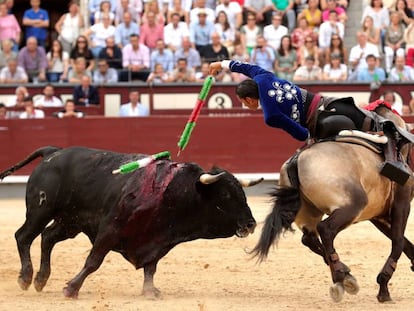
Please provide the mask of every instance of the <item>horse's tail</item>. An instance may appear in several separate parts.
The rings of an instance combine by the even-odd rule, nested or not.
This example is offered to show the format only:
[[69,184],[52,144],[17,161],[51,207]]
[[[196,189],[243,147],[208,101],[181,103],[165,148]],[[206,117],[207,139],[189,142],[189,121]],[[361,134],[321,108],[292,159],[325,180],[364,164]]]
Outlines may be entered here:
[[0,181],[5,178],[5,177],[10,175],[16,171],[39,157],[43,158],[48,156],[53,153],[61,149],[62,148],[50,146],[45,146],[47,147],[42,147],[38,149],[32,153],[26,158],[13,166],[1,172],[0,173]]
[[258,261],[261,262],[267,257],[271,245],[279,240],[281,234],[287,231],[293,231],[292,224],[300,208],[300,203],[299,188],[278,186],[271,195],[274,197],[274,203],[272,212],[267,216],[264,224],[260,238],[256,246],[249,253],[253,255],[253,257],[258,257]]

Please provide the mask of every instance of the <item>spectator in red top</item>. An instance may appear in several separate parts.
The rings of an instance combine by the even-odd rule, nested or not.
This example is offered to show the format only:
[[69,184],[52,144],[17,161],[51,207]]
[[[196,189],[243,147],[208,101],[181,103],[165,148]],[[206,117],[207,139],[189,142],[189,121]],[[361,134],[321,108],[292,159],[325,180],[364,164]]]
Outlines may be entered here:
[[147,12],[146,19],[147,19],[142,25],[140,31],[140,43],[145,45],[151,49],[152,50],[156,48],[156,42],[160,39],[164,40],[164,24],[156,21],[156,16],[154,12]]

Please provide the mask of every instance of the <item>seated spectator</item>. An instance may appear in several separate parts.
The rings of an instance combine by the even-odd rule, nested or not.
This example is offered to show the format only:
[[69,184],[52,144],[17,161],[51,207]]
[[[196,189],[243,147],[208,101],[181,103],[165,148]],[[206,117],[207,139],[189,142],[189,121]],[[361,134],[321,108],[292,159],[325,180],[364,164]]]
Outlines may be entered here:
[[20,113],[19,118],[22,119],[36,119],[43,118],[46,116],[45,115],[44,111],[39,109],[35,109],[33,102],[33,100],[31,96],[29,96],[24,98],[23,103],[25,110],[24,112]]
[[406,116],[414,114],[413,113],[411,109],[410,105],[402,105],[402,116]]
[[99,105],[100,103],[98,90],[95,86],[91,85],[91,77],[87,75],[83,75],[81,79],[81,83],[74,88],[73,93],[73,98],[76,105],[80,106]]
[[160,39],[158,39],[156,45],[156,49],[152,50],[150,58],[151,70],[154,71],[155,64],[159,63],[160,65],[161,63],[165,72],[169,72],[173,70],[174,64],[174,56],[172,52],[167,48],[165,46],[164,40]]
[[268,45],[272,48],[274,52],[279,49],[280,45],[281,38],[289,33],[289,31],[287,27],[283,25],[282,24],[282,16],[279,14],[274,14],[272,18],[272,23],[269,25],[264,26],[263,31],[263,36],[266,40]]
[[[177,16],[179,21],[180,21],[188,25],[190,23],[189,12],[189,8],[188,10],[184,7],[182,5],[182,1],[180,0],[174,0],[170,1],[170,5],[171,4],[168,9],[167,16],[167,24],[174,22],[173,21],[173,16]],[[165,35],[164,38],[166,39]]]
[[215,30],[213,22],[207,20],[207,14],[205,10],[199,10],[197,14],[199,18],[194,21],[192,20],[189,28],[190,32],[190,39],[193,48],[194,48],[201,54],[201,49],[211,43],[211,35]]
[[176,67],[171,73],[168,80],[170,82],[194,82],[195,80],[195,73],[194,69],[189,66],[188,67],[187,59],[185,58],[182,58],[178,59]]
[[252,52],[250,57],[251,59],[251,63],[259,66],[266,70],[271,71],[273,70],[273,65],[275,58],[275,53],[272,47],[269,46],[263,36],[258,36],[256,42],[256,46],[255,48]]
[[274,65],[275,73],[279,78],[291,81],[293,78],[294,73],[298,67],[296,50],[294,48],[292,44],[291,38],[288,34],[282,37],[280,46],[278,50],[276,51],[276,55]]
[[[322,58],[326,55],[326,51],[329,49],[333,35],[339,36],[340,38],[344,38],[344,33],[345,29],[343,24],[338,21],[338,16],[336,10],[331,10],[329,14],[329,20],[321,24],[319,28],[319,33],[318,37],[319,49],[320,49]],[[326,61],[323,59],[323,63]]]
[[165,20],[163,2],[159,2],[156,0],[149,0],[144,2],[144,8],[141,23],[141,25],[147,23],[150,18],[148,18],[148,15],[153,15],[154,17],[154,22],[157,24],[163,25],[165,24]]
[[[155,49],[157,40],[164,39],[164,23],[157,22],[155,12],[147,12],[146,17],[146,21],[141,25],[140,32],[140,43],[146,45],[151,51]],[[151,0],[156,1],[157,0]]]
[[302,18],[298,20],[297,25],[298,25],[293,31],[291,34],[292,40],[292,44],[295,49],[298,49],[305,44],[305,38],[308,37],[312,37],[315,41],[317,38],[317,36],[309,26],[307,21],[306,18],[302,17]]
[[140,34],[140,27],[137,23],[133,21],[132,16],[130,12],[125,12],[123,15],[123,21],[116,26],[115,31],[115,43],[119,49],[121,49],[129,43],[130,37],[133,34]]
[[[215,32],[219,34],[221,43],[225,46],[230,54],[233,53],[234,48],[234,44],[236,37],[236,33],[235,29],[231,25],[228,19],[228,17],[225,11],[219,11],[216,18],[214,26],[215,28]],[[237,5],[239,4],[235,2],[234,2],[230,2]],[[228,3],[228,0],[224,0],[222,1],[227,1]]]
[[86,64],[86,59],[82,57],[78,57],[75,61],[73,66],[71,68],[68,73],[68,82],[71,83],[80,83],[83,76],[86,75],[92,78],[92,72],[87,69]]
[[6,39],[6,40],[1,41],[0,46],[1,44],[0,55],[0,69],[6,66],[7,64],[7,60],[10,58],[15,58],[17,59],[18,54],[12,50],[13,46],[13,42],[10,40]]
[[363,68],[362,68],[358,71],[357,80],[357,81],[364,82],[380,82],[385,81],[386,77],[384,69],[378,66],[377,58],[375,55],[371,54],[366,57],[366,59],[367,67]]
[[34,82],[36,83],[40,81],[42,82],[47,80],[46,77],[46,73],[48,65],[46,54],[44,48],[38,45],[36,37],[29,37],[26,42],[26,46],[22,48],[19,52],[18,57],[18,65],[24,69],[28,75],[30,82]]
[[380,54],[377,46],[371,43],[367,42],[367,34],[362,31],[357,31],[357,44],[352,47],[350,51],[348,64],[349,68],[352,72],[349,74],[348,79],[350,81],[356,80],[358,75],[358,71],[363,69],[367,67],[366,57],[371,54],[378,58]]
[[329,64],[331,60],[331,55],[336,54],[340,55],[340,63],[345,64],[347,64],[348,60],[348,52],[341,37],[337,34],[333,34],[331,38],[331,40],[330,45],[328,49],[326,49],[324,58],[327,64]]
[[316,40],[312,37],[314,36],[309,36],[305,38],[305,44],[298,49],[297,53],[299,66],[304,66],[306,62],[306,57],[308,56],[312,56],[315,60],[315,66],[319,66],[319,62],[320,56],[321,53],[319,48],[316,43]]
[[398,112],[401,116],[402,114],[403,105],[401,101],[396,101],[396,98],[394,92],[390,90],[388,90],[384,92],[383,96],[383,100],[391,105],[391,108]]
[[296,26],[296,14],[294,10],[295,2],[295,0],[272,0],[273,8],[273,15],[274,17],[275,13],[281,16],[283,20],[283,25],[286,25],[290,33],[293,31]]
[[182,48],[178,49],[174,54],[174,62],[177,63],[179,59],[183,58],[187,60],[188,66],[194,70],[201,65],[201,60],[199,52],[194,48],[191,45],[190,39],[188,37],[184,37],[182,41]]
[[[187,23],[180,21],[180,17],[178,13],[173,13],[171,17],[171,21],[164,27],[164,41],[166,45],[174,54],[178,49],[182,48],[182,42],[185,37],[189,37],[189,29]],[[179,2],[181,0],[175,0]]]
[[133,90],[129,92],[129,98],[130,102],[125,104],[120,105],[119,117],[142,117],[147,116],[149,115],[149,111],[148,107],[142,104],[140,100],[140,95],[139,91],[135,90]]
[[414,12],[409,8],[408,9],[407,1],[405,0],[396,0],[395,3],[394,7],[393,9],[399,13],[401,17],[403,23],[406,28],[413,20],[414,16]]
[[0,103],[0,120],[4,120],[9,118],[8,117],[7,109],[4,103]]
[[322,22],[330,21],[329,20],[330,11],[334,11],[337,13],[338,21],[345,25],[348,19],[346,11],[343,7],[341,7],[337,1],[338,0],[326,0],[326,6],[327,7],[322,10]]
[[8,98],[8,102],[7,100],[6,105],[8,107],[24,107],[24,98],[28,97],[30,96],[28,91],[26,87],[22,86],[18,86],[15,91],[15,95]]
[[246,50],[249,56],[250,55],[256,45],[256,39],[258,36],[263,34],[262,28],[256,24],[256,15],[252,13],[248,13],[247,16],[247,22],[246,24],[241,26],[240,31],[240,39],[241,43]]
[[96,84],[118,83],[118,73],[116,69],[112,68],[109,67],[108,62],[104,59],[100,59],[98,62],[98,68],[94,70],[93,75],[93,82]]
[[199,19],[198,17],[201,11],[204,15],[205,13],[206,20],[210,23],[214,24],[215,16],[215,11],[211,8],[207,7],[206,2],[208,1],[204,0],[197,0],[193,1],[193,7],[190,11],[189,14],[190,24],[194,24],[193,23],[198,21]]
[[405,27],[401,20],[400,14],[397,12],[392,12],[390,16],[390,26],[386,27],[385,34],[384,50],[385,56],[385,64],[386,72],[389,73],[393,64],[395,56],[404,56],[405,51],[404,50],[405,45],[404,38]]
[[379,50],[382,50],[382,47],[380,48],[381,44],[380,29],[374,26],[374,22],[373,17],[372,17],[368,15],[363,19],[361,30],[362,32],[366,33],[367,37],[367,42],[371,43],[375,45],[379,48]]
[[7,61],[7,66],[1,69],[0,72],[0,83],[7,84],[14,84],[27,83],[28,81],[28,77],[25,71],[22,67],[18,66],[18,63],[16,58],[9,58]]
[[86,30],[83,34],[90,40],[91,44],[91,49],[93,54],[95,58],[99,58],[99,53],[105,46],[105,42],[106,38],[110,37],[115,35],[115,27],[111,23],[110,17],[107,13],[102,16],[102,21],[93,25]]
[[395,65],[391,70],[389,75],[388,80],[393,82],[412,81],[414,81],[414,71],[413,67],[406,65],[405,64],[405,57],[403,56],[397,56],[395,60]]
[[[348,0],[335,0],[338,6],[342,7],[343,8],[346,10],[348,6],[349,2]],[[320,6],[322,9],[322,10],[326,9],[328,5],[327,2],[330,0],[320,0]]]
[[[204,81],[209,75],[209,62],[203,62],[200,68],[200,70],[195,73],[195,82],[204,82]],[[219,74],[221,74],[220,72]]]
[[118,69],[122,69],[122,50],[115,44],[115,40],[114,37],[109,37],[105,40],[106,42],[106,46],[100,51],[99,55],[99,59],[104,59],[107,61],[110,68]]
[[132,2],[128,0],[120,0],[118,5],[115,11],[115,24],[116,26],[120,24],[125,22],[125,13],[129,13],[131,19],[135,24],[140,25],[141,23],[141,14],[143,10],[143,4],[142,0],[134,0],[134,3],[130,3]]
[[76,108],[75,104],[73,99],[67,99],[64,106],[64,109],[61,110],[57,112],[53,113],[53,117],[54,116],[60,119],[65,118],[82,118],[86,115],[83,112],[77,109]]
[[254,14],[256,20],[255,23],[258,24],[263,25],[267,25],[271,24],[271,20],[273,9],[274,11],[274,6],[272,2],[271,1],[245,0],[243,6],[246,15]]
[[47,78],[49,82],[57,82],[61,81],[61,82],[65,81],[66,82],[68,78],[69,62],[69,56],[68,52],[64,51],[61,42],[58,40],[53,40],[51,49],[46,55],[48,62]]
[[[243,22],[243,11],[242,6],[241,6],[243,2],[240,1],[240,2],[228,0],[220,0],[215,9],[216,18],[220,16],[220,12],[224,12],[226,16],[226,20],[227,20],[231,29],[236,30],[240,29],[241,26]],[[219,33],[221,32],[216,29]],[[217,24],[217,19],[216,22]]]
[[221,39],[219,34],[217,32],[213,32],[211,36],[211,44],[209,44],[203,47],[200,51],[200,56],[203,62],[207,61],[210,62],[225,60],[230,58],[229,53],[226,47],[221,43]]
[[146,81],[150,72],[150,51],[148,47],[143,44],[139,42],[139,35],[134,34],[130,36],[130,43],[125,46],[122,50],[123,68],[124,70],[121,72],[120,81],[130,81],[133,79],[137,79],[142,81]]
[[48,84],[44,87],[43,92],[43,94],[37,97],[37,95],[34,102],[34,106],[41,109],[45,107],[62,107],[63,105],[61,99],[55,96],[55,90],[53,85],[52,84]]
[[[101,3],[103,0],[89,0],[88,3],[88,10],[90,19],[90,23],[91,25],[95,24],[95,14],[100,11],[100,7]],[[111,9],[114,13],[116,10],[117,4],[117,0],[110,0],[111,5]]]
[[31,9],[26,10],[23,15],[23,19],[22,22],[25,27],[25,35],[26,41],[32,37],[36,38],[37,44],[45,49],[48,31],[47,30],[49,26],[49,18],[48,11],[40,8],[40,0],[30,0]]
[[88,70],[92,72],[95,66],[95,63],[93,54],[91,50],[88,45],[88,39],[84,36],[82,35],[77,38],[75,45],[71,51],[70,56],[70,64],[73,68],[76,59],[80,57],[82,57],[86,60],[87,64],[86,65]]
[[348,69],[346,65],[341,62],[341,58],[342,59],[340,54],[335,53],[330,56],[330,60],[329,63],[325,64],[323,70],[323,80],[328,81],[334,82],[341,81],[346,81],[347,79],[348,73]]
[[99,6],[99,10],[95,12],[94,17],[94,24],[98,24],[98,23],[102,22],[103,18],[104,15],[108,15],[110,19],[110,23],[113,24],[114,24],[115,19],[115,15],[113,11],[111,6],[111,2],[108,0],[101,0],[101,2]]
[[316,33],[319,27],[322,22],[322,12],[319,8],[319,0],[309,0],[307,8],[305,8],[299,15],[298,13],[297,19],[305,18],[307,21],[310,28]]
[[80,29],[84,28],[84,19],[82,14],[80,11],[79,5],[77,0],[70,0],[68,7],[68,12],[61,15],[59,19],[55,25],[55,29],[58,34],[58,39],[61,43],[64,51],[70,53],[76,41],[80,34]]
[[0,41],[9,40],[13,43],[13,51],[18,52],[18,47],[20,42],[21,30],[20,26],[14,14],[8,14],[7,6],[5,2],[0,2]]
[[[245,48],[240,44],[236,44],[235,46],[234,53],[231,58],[233,60],[237,60],[241,62],[249,62],[250,59],[248,54],[246,52]],[[244,75],[240,73],[235,72],[231,72],[230,74],[233,82],[240,82],[247,79],[247,76]]]
[[164,68],[162,64],[158,63],[156,63],[154,67],[154,69],[149,75],[146,82],[150,84],[160,84],[166,82],[168,82],[168,73],[164,71]]
[[322,80],[322,71],[320,67],[316,65],[315,64],[315,58],[311,55],[310,55],[306,57],[305,61],[305,65],[300,66],[295,72],[293,77],[293,81],[309,81]]

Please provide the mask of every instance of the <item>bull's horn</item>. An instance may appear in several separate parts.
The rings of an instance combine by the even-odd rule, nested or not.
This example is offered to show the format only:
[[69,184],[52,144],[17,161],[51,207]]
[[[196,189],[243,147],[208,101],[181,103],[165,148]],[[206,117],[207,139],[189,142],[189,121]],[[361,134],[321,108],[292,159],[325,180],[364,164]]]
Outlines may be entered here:
[[243,179],[238,179],[238,180],[242,187],[250,187],[258,184],[264,180],[264,178],[261,178],[253,180]]
[[206,173],[202,174],[199,179],[201,183],[206,184],[211,184],[219,180],[225,173],[226,172],[221,172],[221,173],[214,175]]

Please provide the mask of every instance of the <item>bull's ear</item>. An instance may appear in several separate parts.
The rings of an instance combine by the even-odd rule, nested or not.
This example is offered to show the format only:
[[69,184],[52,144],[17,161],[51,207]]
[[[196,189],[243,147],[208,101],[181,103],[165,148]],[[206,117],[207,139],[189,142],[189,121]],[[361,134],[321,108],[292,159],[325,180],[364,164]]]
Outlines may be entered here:
[[218,181],[225,173],[226,172],[221,172],[221,173],[214,175],[206,173],[202,174],[199,179],[200,182],[204,184],[211,184]]
[[261,178],[253,180],[243,179],[238,179],[238,180],[242,187],[250,187],[258,184],[264,180],[264,178]]

